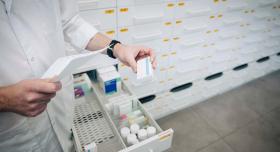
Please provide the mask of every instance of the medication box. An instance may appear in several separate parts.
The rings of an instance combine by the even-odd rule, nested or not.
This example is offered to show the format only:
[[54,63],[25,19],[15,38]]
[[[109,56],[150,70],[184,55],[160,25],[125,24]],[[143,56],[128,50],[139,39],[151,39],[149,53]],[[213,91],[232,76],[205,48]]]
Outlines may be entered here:
[[118,72],[114,71],[110,72],[108,72],[100,75],[98,76],[99,78],[99,84],[102,89],[104,93],[105,94],[107,95],[111,94],[116,93],[120,90],[121,90],[121,81],[120,74]]
[[137,79],[142,79],[149,78],[153,76],[153,71],[150,59],[150,57],[148,57],[143,59],[142,59],[138,61],[137,62]]

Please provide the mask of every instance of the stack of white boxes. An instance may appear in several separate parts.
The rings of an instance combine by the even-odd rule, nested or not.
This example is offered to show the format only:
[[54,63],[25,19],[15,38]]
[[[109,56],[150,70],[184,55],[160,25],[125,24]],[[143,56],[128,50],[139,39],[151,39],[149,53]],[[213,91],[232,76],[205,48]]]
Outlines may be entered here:
[[[152,113],[155,118],[161,117],[220,93],[238,86],[256,78],[267,74],[280,68],[280,0],[85,0],[80,0],[81,15],[105,34],[112,38],[117,39],[126,44],[136,44],[149,46],[154,49],[157,55],[158,67],[155,73],[156,81],[144,83],[138,83],[136,80],[136,75],[127,67],[122,64],[119,65],[120,72],[124,81],[139,98],[154,94],[157,98],[145,104],[148,110]],[[178,92],[170,92],[170,89],[187,83],[192,83],[192,86]]]

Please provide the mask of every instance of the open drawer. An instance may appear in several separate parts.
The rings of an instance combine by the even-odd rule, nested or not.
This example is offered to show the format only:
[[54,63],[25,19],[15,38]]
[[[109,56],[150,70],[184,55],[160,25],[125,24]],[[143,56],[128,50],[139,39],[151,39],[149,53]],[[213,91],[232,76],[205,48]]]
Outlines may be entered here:
[[[122,83],[122,90],[118,93],[114,95],[104,95],[101,89],[96,82],[92,82],[92,91],[84,96],[77,99],[76,100],[74,119],[73,132],[75,147],[77,152],[81,152],[85,151],[85,146],[90,144],[94,142],[97,146],[97,151],[100,152],[162,152],[167,150],[171,147],[173,136],[173,130],[169,129],[164,132],[157,123],[145,109],[136,97],[132,94],[124,83]],[[131,99],[132,104],[136,105],[137,111],[141,111],[145,118],[146,122],[145,126],[153,126],[156,130],[156,134],[131,146],[128,145],[126,139],[122,137],[120,131],[121,127],[119,123],[118,117],[112,113],[108,107],[109,100],[113,98],[124,95],[124,94]]]

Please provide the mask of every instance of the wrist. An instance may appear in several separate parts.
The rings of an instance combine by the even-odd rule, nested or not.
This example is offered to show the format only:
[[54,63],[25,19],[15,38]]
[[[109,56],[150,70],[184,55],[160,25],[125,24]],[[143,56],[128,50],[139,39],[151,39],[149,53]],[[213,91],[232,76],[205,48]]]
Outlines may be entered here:
[[119,43],[115,45],[113,49],[113,54],[116,58],[120,58],[119,57],[120,52],[123,50],[124,45],[120,43]]

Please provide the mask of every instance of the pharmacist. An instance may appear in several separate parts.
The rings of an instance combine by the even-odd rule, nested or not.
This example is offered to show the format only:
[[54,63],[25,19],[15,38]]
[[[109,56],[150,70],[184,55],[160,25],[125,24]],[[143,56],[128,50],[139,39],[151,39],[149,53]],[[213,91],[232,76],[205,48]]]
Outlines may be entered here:
[[52,152],[61,151],[73,151],[73,144],[70,138],[70,132],[72,120],[73,98],[73,92],[70,78],[55,83],[52,79],[40,79],[41,76],[56,59],[67,55],[64,45],[64,41],[70,42],[75,48],[86,49],[92,51],[100,49],[109,45],[113,48],[111,52],[109,48],[106,52],[110,57],[116,57],[125,64],[136,70],[136,60],[144,56],[150,56],[154,67],[155,67],[155,57],[152,50],[146,47],[125,45],[121,44],[117,41],[112,40],[101,34],[93,27],[86,22],[79,16],[77,6],[75,0],[0,0],[0,152],[11,151],[25,152],[28,151],[48,151]]

